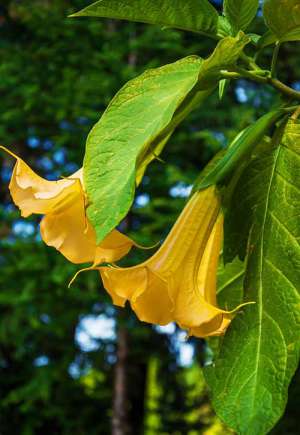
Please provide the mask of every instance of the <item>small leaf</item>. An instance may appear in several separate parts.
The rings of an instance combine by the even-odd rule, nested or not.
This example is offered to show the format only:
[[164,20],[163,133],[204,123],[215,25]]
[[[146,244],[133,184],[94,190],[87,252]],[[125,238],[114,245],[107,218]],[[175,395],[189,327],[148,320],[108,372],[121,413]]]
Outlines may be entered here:
[[72,17],[85,16],[103,17],[127,20],[152,24],[205,34],[211,36],[217,34],[218,20],[218,14],[215,8],[210,4],[208,0],[172,0],[172,3],[168,0],[130,0],[100,0],[88,6],[82,10],[72,15]]
[[265,34],[261,36],[257,42],[258,48],[261,49],[269,45],[271,45],[277,42],[278,40],[277,36],[270,30],[268,30]]
[[253,44],[257,45],[258,41],[261,39],[261,35],[254,33],[247,33],[247,35],[251,40]]
[[152,160],[159,151],[176,126],[194,105],[207,96],[213,89],[193,92],[203,61],[199,58],[191,56],[165,66],[147,71],[140,76],[127,83],[115,96],[101,118],[91,131],[87,140],[84,164],[84,179],[89,203],[87,211],[90,220],[96,231],[98,243],[116,226],[127,213],[133,200],[135,186],[137,163],[141,166],[138,175],[140,179],[147,163]]
[[298,364],[300,349],[300,249],[299,245],[300,231],[299,215],[300,211],[300,123],[291,120],[287,125],[283,137],[278,134],[269,148],[251,162],[246,169],[247,179],[240,187],[244,197],[243,206],[252,217],[251,232],[248,245],[249,251],[245,279],[245,296],[248,301],[255,301],[255,304],[245,308],[233,321],[221,345],[220,353],[214,365],[204,371],[212,393],[213,404],[219,416],[240,435],[266,435],[282,415],[287,401],[288,386]]
[[236,34],[239,30],[246,30],[249,25],[255,17],[258,9],[259,4],[259,0],[224,0],[224,13],[233,28]]
[[224,70],[235,64],[242,52],[245,46],[250,42],[250,38],[241,32],[235,37],[229,36],[219,41],[216,47],[213,52],[208,58],[204,60],[199,76],[199,86],[205,88],[213,83],[217,81],[221,78],[221,70]]
[[219,81],[219,99],[222,100],[224,96],[230,82],[230,80],[228,79],[223,79]]
[[263,10],[264,17],[267,25],[271,31],[275,34],[280,42],[289,41],[293,41],[300,40],[300,0],[265,0]]

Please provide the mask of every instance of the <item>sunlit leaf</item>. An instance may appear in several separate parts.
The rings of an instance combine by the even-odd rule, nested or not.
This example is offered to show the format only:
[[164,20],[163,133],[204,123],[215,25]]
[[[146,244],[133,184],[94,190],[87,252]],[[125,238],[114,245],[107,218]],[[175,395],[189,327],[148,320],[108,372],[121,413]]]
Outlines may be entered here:
[[244,207],[252,217],[252,226],[248,246],[248,256],[245,279],[245,291],[246,299],[257,303],[244,308],[243,312],[237,315],[223,341],[219,355],[214,365],[206,369],[206,376],[211,390],[214,407],[221,418],[240,435],[266,435],[283,413],[286,403],[288,386],[298,364],[300,345],[299,339],[300,333],[300,249],[299,245],[300,233],[299,215],[300,211],[300,122],[290,121],[287,126],[283,137],[277,135],[271,147],[247,166],[247,180],[240,187],[244,195]]
[[126,84],[116,95],[99,121],[92,129],[87,140],[84,164],[84,179],[89,200],[88,215],[97,233],[98,241],[102,240],[120,221],[127,213],[133,200],[135,186],[137,163],[142,163],[142,173],[145,168],[145,158],[147,163],[158,152],[157,147],[168,137],[175,127],[176,117],[180,119],[186,108],[185,98],[194,100],[189,95],[197,81],[202,62],[201,58],[193,57],[188,57],[174,63],[155,69],[149,70]]
[[173,119],[168,125],[158,136],[153,142],[150,146],[145,147],[138,157],[136,167],[136,186],[140,183],[147,167],[152,160],[157,159],[169,139],[174,131],[174,130],[180,123],[195,107],[200,106],[203,101],[214,91],[214,86],[206,90],[192,91],[187,97],[175,113]]
[[234,37],[228,37],[219,42],[211,56],[203,61],[197,57],[188,57],[172,64],[148,71],[125,85],[113,99],[102,117],[89,134],[86,146],[86,153],[84,163],[84,178],[89,202],[88,211],[88,216],[97,233],[97,238],[99,242],[116,226],[127,213],[133,201],[136,178],[140,180],[148,163],[157,156],[174,129],[191,110],[206,98],[217,84],[220,77],[220,69],[225,68],[235,63],[249,39],[243,34]]

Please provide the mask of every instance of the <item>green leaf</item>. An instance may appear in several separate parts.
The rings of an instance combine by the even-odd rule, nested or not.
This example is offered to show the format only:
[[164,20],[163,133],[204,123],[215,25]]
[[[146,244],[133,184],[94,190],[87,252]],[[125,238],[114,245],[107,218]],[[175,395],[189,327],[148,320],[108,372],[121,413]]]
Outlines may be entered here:
[[251,42],[256,45],[257,45],[258,41],[261,39],[261,35],[254,33],[247,33],[247,35],[251,40]]
[[224,70],[235,64],[242,52],[245,46],[250,42],[250,38],[241,32],[235,37],[229,36],[219,41],[216,47],[213,52],[203,63],[201,70],[199,74],[199,87],[205,88],[211,85],[217,81],[221,78],[221,70]]
[[100,0],[88,6],[82,10],[72,15],[72,17],[87,16],[102,17],[120,19],[176,28],[182,30],[190,31],[212,36],[217,35],[218,19],[218,14],[215,8],[210,4],[208,0],[172,0],[172,3],[168,0],[130,0]]
[[223,79],[219,81],[219,99],[222,100],[227,89],[229,85],[230,81],[229,79]]
[[212,91],[216,86],[220,77],[220,69],[227,67],[235,62],[241,53],[248,39],[244,34],[239,34],[236,38],[228,37],[218,43],[212,55],[204,61],[197,57],[191,56],[169,65],[153,70],[147,71],[139,77],[126,84],[113,99],[101,119],[93,128],[88,137],[84,162],[84,178],[89,204],[87,212],[90,220],[97,233],[98,243],[116,226],[127,213],[132,203],[134,195],[135,181],[139,182],[149,162],[157,156],[178,124],[182,121],[193,108],[201,103]]
[[147,71],[140,76],[127,83],[114,97],[101,118],[91,131],[88,137],[84,162],[84,180],[89,203],[87,211],[90,220],[96,231],[98,243],[116,226],[127,213],[133,200],[134,194],[137,162],[144,166],[142,172],[145,168],[145,161],[154,158],[161,145],[174,129],[177,123],[193,108],[193,104],[210,93],[211,89],[200,92],[192,91],[196,83],[203,62],[199,57],[191,56],[165,66]]
[[224,0],[224,13],[233,28],[236,34],[239,30],[245,30],[256,16],[257,11],[259,4],[259,0]]
[[140,183],[145,171],[147,167],[151,162],[153,160],[157,158],[163,149],[165,145],[171,136],[175,129],[180,123],[195,107],[200,106],[203,101],[211,94],[215,87],[212,87],[207,90],[202,90],[196,91],[193,89],[180,106],[175,112],[172,121],[168,125],[157,137],[151,144],[150,146],[146,146],[139,155],[137,161],[136,168],[136,186]]
[[237,167],[226,191],[226,203],[227,207],[225,212],[224,229],[224,242],[223,257],[225,263],[231,263],[237,255],[242,260],[246,258],[248,240],[253,218],[253,210],[249,211],[244,205],[245,197],[243,189],[239,187],[248,184],[248,174],[245,168],[251,160],[255,159],[267,149],[269,149],[271,140],[268,136],[264,136],[262,139],[253,144],[253,149],[248,157],[242,165],[237,166]]
[[300,211],[300,123],[291,120],[287,125],[283,137],[278,134],[269,149],[253,160],[247,168],[247,182],[240,186],[244,196],[243,206],[252,216],[252,227],[248,245],[249,249],[245,280],[245,291],[246,299],[257,303],[244,308],[243,313],[237,314],[222,343],[219,355],[214,365],[206,369],[205,374],[212,393],[213,404],[219,416],[240,435],[262,435],[267,434],[283,413],[287,400],[288,386],[298,364],[300,349],[299,337],[300,333],[300,249],[299,245],[300,231],[299,215]]
[[267,25],[271,31],[275,34],[280,42],[289,41],[293,41],[300,40],[300,0],[265,0],[263,10],[264,17]]
[[277,36],[270,30],[268,30],[265,34],[261,36],[257,42],[257,45],[259,49],[261,49],[269,45],[271,45],[277,42],[278,40]]
[[219,16],[218,19],[218,31],[217,33],[219,37],[223,38],[228,36],[232,36],[233,31],[231,26],[227,18],[223,16]]
[[[221,255],[219,263],[217,277],[217,298],[219,306],[227,310],[232,310],[237,306],[241,304],[243,297],[243,285],[245,270],[245,263],[241,261],[236,257],[232,263],[224,264],[223,260]],[[207,343],[210,349],[209,358],[205,363],[212,363],[211,355],[213,354],[215,360],[219,352],[223,337],[212,337],[207,339]]]

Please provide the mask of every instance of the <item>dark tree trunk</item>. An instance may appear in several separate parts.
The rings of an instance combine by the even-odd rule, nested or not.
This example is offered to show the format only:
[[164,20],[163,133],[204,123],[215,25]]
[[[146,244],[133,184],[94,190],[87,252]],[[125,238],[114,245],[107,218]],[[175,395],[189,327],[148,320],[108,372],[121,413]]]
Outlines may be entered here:
[[113,408],[112,423],[112,435],[125,435],[130,434],[130,430],[128,420],[128,405],[127,382],[127,370],[128,348],[128,333],[124,326],[120,326],[118,333],[117,344],[117,359],[115,367],[114,386]]
[[[141,362],[135,363],[131,357],[130,364],[129,379],[131,379],[134,384],[134,388],[130,388],[129,393],[130,408],[129,413],[131,432],[132,435],[140,435],[144,433],[145,404],[145,400],[147,377],[147,362]],[[145,346],[148,344],[144,343],[142,344]]]

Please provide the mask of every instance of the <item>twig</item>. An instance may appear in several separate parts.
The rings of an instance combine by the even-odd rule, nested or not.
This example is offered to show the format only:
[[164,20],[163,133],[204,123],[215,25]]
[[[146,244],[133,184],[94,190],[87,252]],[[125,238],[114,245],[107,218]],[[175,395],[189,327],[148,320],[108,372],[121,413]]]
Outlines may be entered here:
[[280,48],[280,43],[278,40],[275,45],[275,47],[273,53],[271,65],[271,76],[273,79],[276,75],[276,66],[279,52]]

